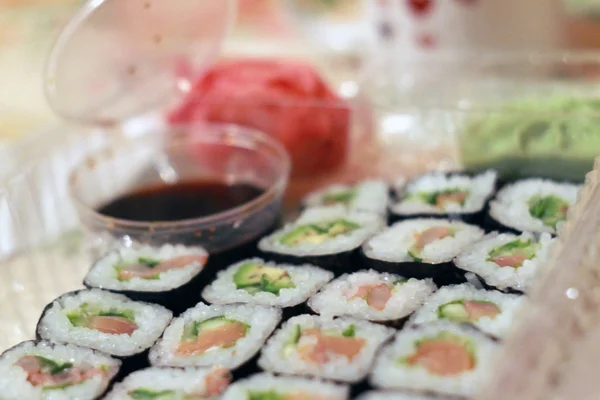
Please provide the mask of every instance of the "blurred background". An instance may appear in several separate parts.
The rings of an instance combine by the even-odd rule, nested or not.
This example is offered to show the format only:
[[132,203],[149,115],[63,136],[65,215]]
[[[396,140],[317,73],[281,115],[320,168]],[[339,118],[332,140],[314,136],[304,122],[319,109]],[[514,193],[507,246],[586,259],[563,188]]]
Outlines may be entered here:
[[[344,69],[358,69],[377,52],[390,51],[391,45],[394,52],[434,51],[445,49],[468,50],[479,47],[512,49],[525,47],[539,50],[559,48],[594,49],[600,47],[600,0],[447,0],[443,1],[417,0],[240,0],[236,24],[226,41],[223,54],[263,54],[274,55],[282,51],[308,57],[330,58],[328,65],[340,73]],[[83,0],[0,0],[0,142],[7,143],[55,122],[56,118],[47,106],[42,89],[42,72],[45,59],[57,32]]]

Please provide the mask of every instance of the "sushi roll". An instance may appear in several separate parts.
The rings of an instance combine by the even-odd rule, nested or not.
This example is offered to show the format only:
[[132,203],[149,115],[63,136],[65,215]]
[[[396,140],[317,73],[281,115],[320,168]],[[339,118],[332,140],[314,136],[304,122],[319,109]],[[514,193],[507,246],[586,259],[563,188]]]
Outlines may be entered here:
[[383,389],[396,389],[438,393],[443,395],[464,396],[473,396],[492,370],[495,353],[498,346],[495,341],[475,328],[446,321],[440,321],[400,331],[396,336],[394,342],[383,349],[377,358],[370,379],[371,385]]
[[458,399],[454,397],[446,397],[432,396],[420,394],[403,392],[383,391],[373,391],[362,394],[355,400],[447,400]]
[[72,345],[53,344],[47,341],[26,341],[8,350],[0,356],[0,398],[4,400],[19,400],[76,399],[87,400],[98,399],[104,394],[110,383],[115,377],[121,365],[121,361],[93,350]]
[[271,263],[258,258],[241,261],[218,273],[217,279],[203,290],[202,296],[205,300],[213,304],[246,303],[269,306],[292,307],[304,302],[320,288],[333,278],[333,273],[310,265],[295,266]]
[[296,377],[279,377],[266,373],[261,373],[239,381],[231,385],[221,400],[330,400],[344,400],[349,399],[349,388],[345,386],[316,380]]
[[477,175],[471,176],[465,174],[434,172],[420,177],[401,187],[398,191],[399,200],[391,206],[391,211],[394,218],[401,220],[420,217],[450,217],[464,220],[473,223],[481,222],[485,213],[485,209],[487,202],[493,195],[496,187],[497,175],[496,171],[487,171]]
[[221,365],[226,368],[234,369],[246,362],[256,354],[280,321],[281,317],[281,309],[270,307],[254,306],[243,304],[235,305],[211,306],[200,303],[196,306],[188,310],[170,324],[163,336],[151,350],[149,355],[150,363],[154,366],[168,366],[177,367]]
[[344,275],[328,284],[317,294],[310,299],[308,305],[312,310],[321,315],[333,317],[340,316],[350,316],[375,321],[398,321],[408,316],[420,307],[436,288],[432,280],[405,279],[401,276],[369,270]]
[[164,306],[178,313],[199,302],[198,294],[200,281],[199,277],[208,259],[208,253],[202,248],[168,244],[160,247],[145,246],[138,248],[122,248],[107,254],[96,262],[89,271],[84,281],[85,286],[89,288],[99,288],[124,294],[135,300],[153,302]]
[[393,329],[380,325],[352,318],[340,318],[334,319],[309,315],[301,315],[290,319],[271,337],[262,351],[258,363],[261,368],[272,373],[312,376],[346,382],[357,382],[364,378],[368,372],[376,352],[381,345],[395,333]]
[[258,248],[268,256],[282,262],[314,264],[326,268],[347,267],[350,262],[351,255],[368,239],[384,227],[386,223],[381,216],[371,213],[348,211],[342,206],[327,207],[307,209],[295,222],[286,225],[280,230],[260,240]]
[[436,284],[441,285],[464,282],[464,275],[460,270],[456,269],[452,261],[459,253],[470,245],[483,237],[484,232],[481,228],[458,221],[442,219],[415,219],[396,223],[386,230],[378,234],[369,240],[363,245],[362,250],[368,265],[375,269],[399,274],[405,277],[410,277],[419,279],[432,278]]
[[447,320],[459,323],[470,323],[485,332],[496,337],[503,337],[510,328],[517,312],[523,303],[523,296],[502,293],[497,291],[479,290],[467,284],[443,287],[429,298],[424,306],[408,320],[412,324],[421,324],[439,320]]
[[506,186],[498,192],[496,198],[491,201],[489,214],[495,228],[502,228],[515,232],[522,232],[526,231],[538,233],[544,232],[556,234],[566,219],[569,208],[575,203],[580,186],[574,184],[553,182],[549,180],[535,179],[526,179]]
[[170,400],[217,399],[227,388],[231,379],[229,371],[220,367],[212,368],[148,368],[134,372],[125,378],[122,382],[117,384],[105,398],[105,400],[135,400],[139,399],[150,400]]
[[121,373],[147,365],[146,352],[162,334],[172,318],[172,312],[159,305],[133,301],[125,296],[96,289],[90,289],[64,294],[46,307],[40,319],[36,330],[39,338],[57,343],[68,343],[91,348],[121,358],[124,362]]
[[384,181],[378,180],[368,180],[354,185],[345,185],[339,184],[329,186],[311,193],[307,196],[303,202],[303,206],[307,208],[336,205],[340,204],[346,206],[349,210],[356,211],[370,212],[381,215],[387,215],[389,199],[389,187]]
[[472,272],[484,280],[487,285],[501,290],[510,289],[521,292],[526,292],[533,284],[539,267],[544,266],[548,258],[548,252],[551,245],[555,240],[547,233],[541,234],[537,240],[531,233],[525,232],[518,236],[513,234],[493,232],[487,235],[480,241],[468,248],[455,259],[456,266],[462,270]]

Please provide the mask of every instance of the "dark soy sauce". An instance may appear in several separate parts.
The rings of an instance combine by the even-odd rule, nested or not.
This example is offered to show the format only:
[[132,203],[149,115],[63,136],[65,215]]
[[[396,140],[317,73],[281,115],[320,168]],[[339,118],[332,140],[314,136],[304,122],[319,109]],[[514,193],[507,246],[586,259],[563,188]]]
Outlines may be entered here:
[[205,217],[237,207],[254,199],[264,193],[264,189],[245,183],[228,184],[218,181],[186,181],[173,184],[159,184],[142,188],[124,195],[99,208],[98,212],[106,216],[115,218],[142,222],[173,221]]

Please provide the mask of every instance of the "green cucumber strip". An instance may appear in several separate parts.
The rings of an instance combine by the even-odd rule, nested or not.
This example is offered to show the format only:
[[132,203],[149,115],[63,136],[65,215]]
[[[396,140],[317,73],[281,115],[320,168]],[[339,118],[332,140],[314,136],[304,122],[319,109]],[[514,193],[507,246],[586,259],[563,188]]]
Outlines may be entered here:
[[140,257],[139,256],[138,261],[140,264],[143,264],[150,268],[153,268],[160,264],[162,262],[159,260],[154,259],[147,257]]
[[342,336],[347,337],[354,337],[356,333],[356,328],[354,324],[350,324],[342,333]]

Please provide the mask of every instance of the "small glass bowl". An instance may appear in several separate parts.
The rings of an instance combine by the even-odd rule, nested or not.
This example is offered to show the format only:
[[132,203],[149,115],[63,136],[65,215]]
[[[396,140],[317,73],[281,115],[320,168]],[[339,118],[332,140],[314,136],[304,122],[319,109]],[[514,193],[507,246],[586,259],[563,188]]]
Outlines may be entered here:
[[[255,130],[227,124],[196,124],[149,130],[141,137],[131,139],[117,138],[105,149],[87,158],[73,170],[69,183],[69,190],[83,229],[89,237],[93,253],[100,254],[117,245],[147,244],[160,245],[166,243],[204,246],[211,254],[217,254],[256,240],[277,223],[281,212],[282,198],[288,183],[290,168],[290,160],[284,148],[276,140]],[[238,207],[204,217],[177,221],[152,221],[142,222],[113,218],[97,212],[100,207],[121,196],[141,188],[163,183],[169,184],[189,180],[217,181],[229,184],[240,183],[251,184],[265,191],[258,197]]]

